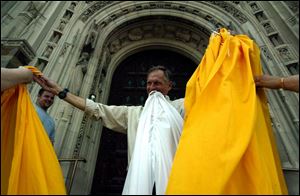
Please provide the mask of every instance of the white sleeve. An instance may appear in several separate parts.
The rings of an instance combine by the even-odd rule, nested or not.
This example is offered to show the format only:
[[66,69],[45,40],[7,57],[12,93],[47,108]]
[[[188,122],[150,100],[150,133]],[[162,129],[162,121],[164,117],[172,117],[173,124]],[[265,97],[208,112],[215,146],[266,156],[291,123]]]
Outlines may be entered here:
[[184,98],[179,98],[181,99],[177,99],[171,102],[171,103],[179,113],[183,119],[185,114],[184,105]]
[[87,115],[93,119],[98,120],[102,120],[104,126],[108,128],[118,132],[127,133],[128,123],[128,107],[126,106],[109,106],[104,104],[98,103],[96,103],[89,99],[86,99],[86,103],[85,112]]

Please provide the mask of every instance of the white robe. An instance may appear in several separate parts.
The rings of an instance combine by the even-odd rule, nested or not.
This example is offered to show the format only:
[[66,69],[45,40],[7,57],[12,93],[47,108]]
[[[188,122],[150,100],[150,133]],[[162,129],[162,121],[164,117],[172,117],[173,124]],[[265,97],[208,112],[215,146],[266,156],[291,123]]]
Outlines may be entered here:
[[174,156],[176,151],[182,128],[183,120],[178,112],[165,98],[160,92],[151,92],[146,102],[141,115],[139,121],[133,153],[122,194],[125,195],[151,195],[154,183],[155,181],[156,190],[156,194],[165,194],[167,184]]
[[[96,103],[90,99],[86,99],[86,106],[85,111],[87,115],[91,118],[95,120],[101,120],[102,125],[110,129],[122,133],[127,134],[128,144],[128,166],[131,161],[132,153],[133,155],[133,150],[135,145],[137,128],[138,128],[139,120],[143,110],[143,106],[123,106],[107,105],[100,103]],[[168,96],[164,96],[168,102],[172,105],[183,118],[184,116],[184,100],[183,98],[172,101],[171,102]]]

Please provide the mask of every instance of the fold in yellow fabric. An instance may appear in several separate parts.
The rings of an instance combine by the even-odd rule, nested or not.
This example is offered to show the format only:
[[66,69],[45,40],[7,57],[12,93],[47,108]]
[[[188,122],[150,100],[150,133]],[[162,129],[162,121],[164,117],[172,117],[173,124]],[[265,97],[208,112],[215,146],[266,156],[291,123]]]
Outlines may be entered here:
[[[1,93],[1,195],[6,194],[14,194],[31,195],[36,194],[40,195],[45,194],[66,194],[65,186],[62,172],[53,147],[39,118],[31,101],[27,88],[25,84],[20,84]],[[42,75],[36,68],[32,67],[27,67],[37,75]]]
[[185,99],[185,116],[183,130],[175,156],[167,188],[166,194],[288,194],[275,141],[272,131],[266,96],[263,90],[256,89],[252,75],[262,74],[259,49],[253,40],[244,35],[232,35],[223,27],[218,34],[212,34],[203,59],[187,83]]

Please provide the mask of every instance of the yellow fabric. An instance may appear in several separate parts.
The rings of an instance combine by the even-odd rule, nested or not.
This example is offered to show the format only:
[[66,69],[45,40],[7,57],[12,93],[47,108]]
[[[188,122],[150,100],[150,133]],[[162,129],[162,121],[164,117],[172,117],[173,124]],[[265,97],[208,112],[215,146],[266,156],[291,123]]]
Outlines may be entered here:
[[210,38],[209,45],[201,62],[187,84],[185,99],[185,107],[186,113],[182,135],[178,146],[170,176],[166,194],[288,194],[271,126],[265,91],[256,89],[253,79],[253,74],[262,74],[259,49],[253,41],[244,35],[231,36],[224,27],[217,36],[213,34]]
[[[1,94],[1,194],[24,194],[28,195],[39,194],[66,194],[66,192],[62,172],[53,147],[32,103],[25,84],[22,84],[15,87],[8,89]],[[42,75],[35,67],[27,67],[32,70],[35,75]]]

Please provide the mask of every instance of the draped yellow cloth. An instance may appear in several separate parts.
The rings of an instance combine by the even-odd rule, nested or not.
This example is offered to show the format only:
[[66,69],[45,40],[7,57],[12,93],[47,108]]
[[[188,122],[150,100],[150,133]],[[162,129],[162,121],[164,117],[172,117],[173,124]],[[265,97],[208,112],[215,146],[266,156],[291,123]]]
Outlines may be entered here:
[[[1,93],[1,194],[22,194],[27,195],[40,194],[66,194],[64,181],[61,169],[53,147],[32,103],[25,84],[20,84]],[[34,74],[39,75],[42,73],[32,66],[28,67]]]
[[252,75],[262,74],[262,68],[260,62],[260,51],[255,43],[245,35],[232,36],[225,28],[220,30],[220,35],[212,34],[205,54],[201,62],[187,84],[185,99],[185,107],[186,113],[182,135],[175,156],[166,193],[171,194],[288,194],[275,141],[272,131],[266,97],[263,90],[256,89]]

